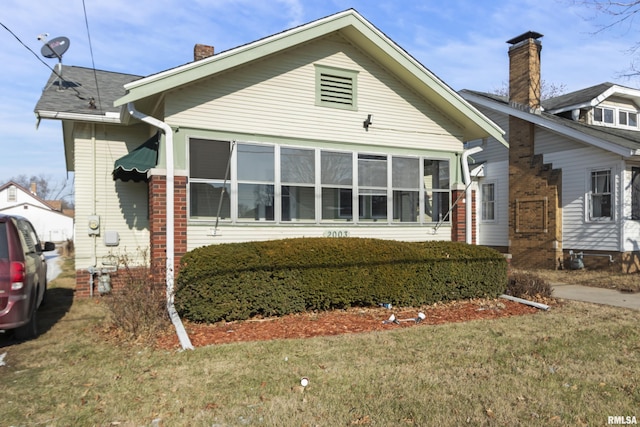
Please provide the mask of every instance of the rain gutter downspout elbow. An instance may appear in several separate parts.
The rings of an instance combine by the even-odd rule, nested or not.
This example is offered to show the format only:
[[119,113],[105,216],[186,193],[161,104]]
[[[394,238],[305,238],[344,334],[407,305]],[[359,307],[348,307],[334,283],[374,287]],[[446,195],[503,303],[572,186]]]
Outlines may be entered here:
[[170,126],[164,122],[153,117],[137,111],[133,102],[127,103],[127,110],[131,116],[159,129],[165,133],[166,149],[166,262],[166,289],[167,307],[168,313],[177,333],[181,345],[183,350],[189,349],[193,350],[194,348],[190,340],[174,305],[174,256],[175,252],[174,243],[174,157],[173,131]]
[[473,240],[472,231],[472,199],[471,180],[468,162],[468,156],[484,151],[480,145],[466,150],[464,150],[461,157],[461,164],[463,172],[463,177],[465,188],[465,240],[467,244],[472,244]]

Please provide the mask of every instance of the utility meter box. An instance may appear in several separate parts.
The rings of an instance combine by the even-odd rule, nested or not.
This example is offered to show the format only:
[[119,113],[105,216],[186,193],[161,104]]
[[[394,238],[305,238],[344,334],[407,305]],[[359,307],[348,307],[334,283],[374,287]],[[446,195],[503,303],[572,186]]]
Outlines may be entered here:
[[105,246],[118,246],[119,244],[119,234],[117,231],[113,230],[106,230],[104,234],[104,242]]
[[88,234],[91,235],[99,235],[100,233],[100,217],[97,215],[92,215],[88,217]]

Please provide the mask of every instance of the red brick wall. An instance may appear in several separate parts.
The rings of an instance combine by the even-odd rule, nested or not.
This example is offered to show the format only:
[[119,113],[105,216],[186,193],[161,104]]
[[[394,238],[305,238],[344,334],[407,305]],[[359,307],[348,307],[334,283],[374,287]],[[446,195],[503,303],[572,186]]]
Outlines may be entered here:
[[[464,195],[464,190],[452,190],[452,202],[455,202],[460,196],[460,199],[452,211],[451,216],[451,241],[464,242],[466,241],[466,198]],[[476,245],[476,195],[475,191],[472,191],[472,243]]]

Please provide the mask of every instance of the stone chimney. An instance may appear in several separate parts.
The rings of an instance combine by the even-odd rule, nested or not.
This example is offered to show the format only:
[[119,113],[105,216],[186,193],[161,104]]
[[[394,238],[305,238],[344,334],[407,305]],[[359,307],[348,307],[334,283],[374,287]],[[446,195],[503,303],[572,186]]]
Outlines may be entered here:
[[540,112],[541,83],[540,59],[542,47],[541,43],[538,39],[542,37],[542,34],[530,31],[529,31],[506,42],[512,45],[509,49],[510,68],[509,66],[509,100],[512,106],[534,112]]
[[[511,262],[514,267],[553,269],[562,264],[562,210],[561,193],[562,171],[554,168],[551,164],[545,164],[543,154],[536,154],[535,148],[537,128],[530,120],[510,115],[508,128],[509,150],[509,251],[513,257]],[[541,114],[541,88],[540,55],[542,47],[539,39],[541,34],[530,31],[508,41],[509,46],[509,102],[511,106],[527,113]]]
[[201,44],[196,44],[194,47],[194,61],[198,61],[212,56],[214,55],[214,47],[212,46]]

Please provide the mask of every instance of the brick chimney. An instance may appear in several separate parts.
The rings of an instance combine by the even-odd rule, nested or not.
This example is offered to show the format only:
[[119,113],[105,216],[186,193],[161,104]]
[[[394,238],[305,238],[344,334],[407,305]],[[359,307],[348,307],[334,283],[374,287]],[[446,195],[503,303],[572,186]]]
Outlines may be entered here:
[[30,181],[30,191],[32,194],[37,196],[37,183],[32,181],[31,183]]
[[212,56],[214,55],[214,47],[212,46],[201,44],[196,44],[194,47],[194,61],[198,61]]
[[[509,115],[509,247],[513,267],[555,269],[562,263],[562,212],[561,193],[562,171],[553,168],[551,164],[545,164],[543,154],[535,154],[536,126],[529,120]],[[540,55],[542,47],[539,39],[543,35],[530,31],[508,41],[511,45],[509,49],[509,102],[511,106],[530,114],[541,114],[541,89]]]
[[509,100],[512,105],[534,112],[540,110],[541,84],[540,60],[542,47],[541,43],[538,39],[543,35],[532,31],[529,31],[506,42],[512,45],[509,49],[510,68],[509,69]]

